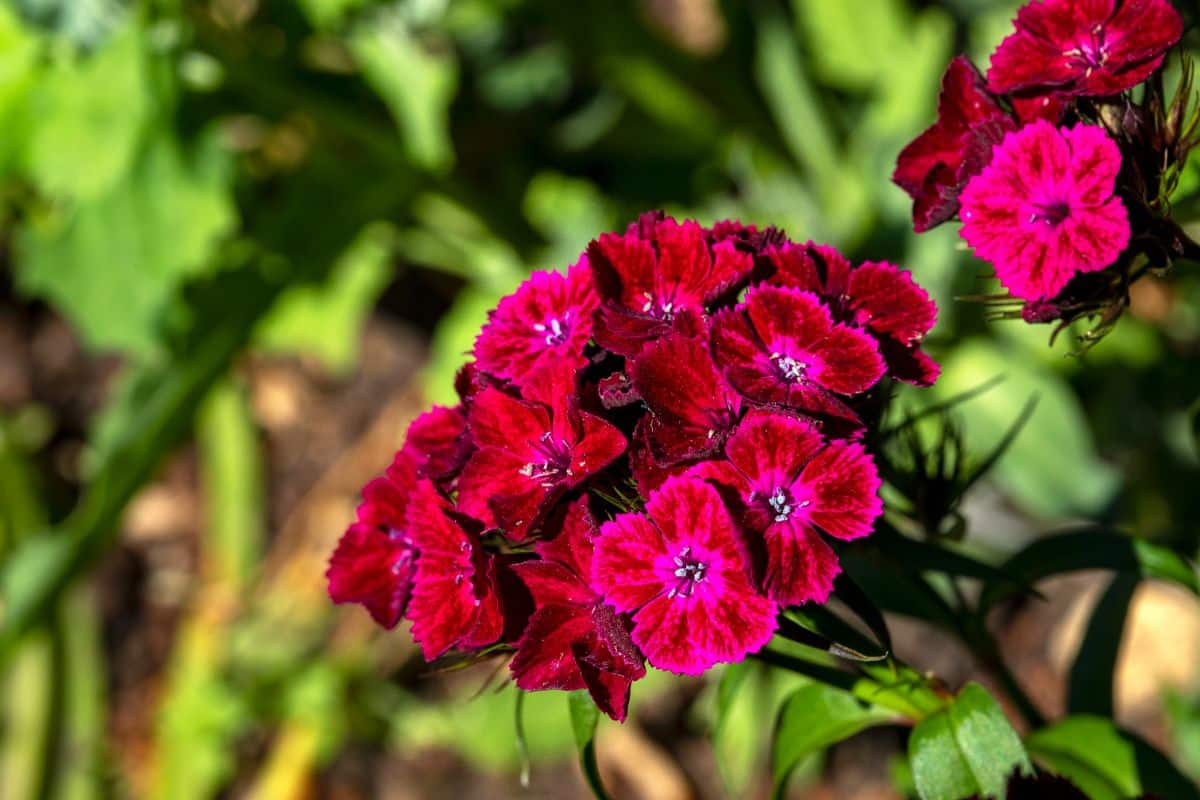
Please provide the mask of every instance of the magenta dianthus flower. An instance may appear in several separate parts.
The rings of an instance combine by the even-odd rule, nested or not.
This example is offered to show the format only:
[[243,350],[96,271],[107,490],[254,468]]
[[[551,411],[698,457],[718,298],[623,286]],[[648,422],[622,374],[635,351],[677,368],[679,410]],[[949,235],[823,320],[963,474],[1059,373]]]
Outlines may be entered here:
[[746,508],[741,518],[747,529],[762,537],[765,564],[760,568],[762,585],[768,596],[783,606],[813,601],[826,602],[840,569],[836,555],[819,534],[847,541],[869,535],[883,508],[878,493],[881,483],[875,464],[860,443],[826,439],[804,420],[774,412],[753,411],[746,416],[726,446],[727,461],[708,461],[695,466],[686,475],[708,479],[733,490]]
[[874,338],[860,330],[834,321],[830,310],[815,293],[787,287],[757,286],[747,293],[744,302],[735,308],[723,310],[714,316],[712,334],[713,355],[732,386],[751,400],[794,408],[819,418],[828,418],[855,425],[859,424],[858,417],[843,399],[869,389],[884,375],[885,365]]
[[751,273],[753,258],[737,246],[737,238],[745,231],[730,228],[722,238],[710,244],[705,230],[693,221],[680,222],[658,215],[645,215],[624,234],[604,234],[589,245],[587,256],[603,303],[596,318],[596,342],[619,355],[636,356],[645,343],[677,330],[693,336],[702,332],[705,304],[732,290]]
[[1037,121],[1007,136],[996,149],[991,164],[968,183],[961,196],[962,237],[974,248],[976,255],[992,263],[1000,281],[1014,296],[1029,300],[1048,299],[1059,293],[1076,274],[1101,270],[1114,262],[1130,241],[1130,225],[1125,205],[1115,193],[1115,182],[1121,166],[1121,154],[1115,142],[1099,126],[1085,125],[1059,129],[1044,121]]
[[920,348],[922,342],[937,320],[937,307],[926,291],[913,280],[911,273],[887,262],[867,262],[854,266],[834,248],[810,242],[804,246],[790,243],[768,249],[767,254],[776,271],[770,281],[777,285],[789,286],[816,293],[829,307],[835,320],[866,330],[876,339],[891,376],[899,380],[922,386],[932,385],[940,371],[939,365]]
[[464,467],[458,483],[458,503],[462,510],[491,527],[500,527],[510,538],[519,539],[539,521],[548,504],[609,464],[625,450],[625,439],[618,429],[599,417],[579,409],[576,397],[575,371],[565,364],[544,369],[533,375],[520,399],[490,386],[477,394],[470,407],[467,424],[478,448]]
[[550,364],[582,366],[584,347],[592,336],[592,320],[598,301],[585,254],[565,275],[554,272],[533,272],[517,291],[501,300],[496,309],[491,312],[476,341],[475,352],[478,367],[492,375],[521,385],[534,373]]
[[765,646],[776,628],[777,605],[756,591],[750,579],[738,529],[714,487],[701,481],[673,476],[651,495],[644,514],[626,513],[603,525],[596,543],[593,565],[593,584],[617,611],[633,613],[632,638],[653,666],[680,674],[699,674],[715,664],[736,662]]
[[1052,92],[1070,95],[1106,96],[1117,94],[1142,82],[1161,66],[1167,50],[1181,39],[1183,20],[1168,0],[1044,0],[1028,3],[1018,11],[1014,33],[1007,37],[993,54],[987,78],[989,88],[993,93]]

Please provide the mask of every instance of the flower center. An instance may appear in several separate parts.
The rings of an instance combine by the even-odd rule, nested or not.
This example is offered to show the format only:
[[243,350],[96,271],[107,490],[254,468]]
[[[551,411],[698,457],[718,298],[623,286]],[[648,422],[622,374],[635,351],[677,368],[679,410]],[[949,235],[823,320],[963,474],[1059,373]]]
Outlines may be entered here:
[[673,573],[674,577],[678,579],[676,585],[668,592],[668,597],[690,597],[698,583],[704,581],[708,567],[706,563],[692,557],[690,546],[684,546],[673,560],[676,567]]
[[1072,57],[1084,65],[1089,76],[1096,69],[1104,66],[1108,58],[1108,49],[1103,25],[1097,24],[1086,35],[1077,42],[1076,46],[1063,52],[1063,56]]
[[806,508],[812,503],[808,500],[797,502],[788,489],[781,487],[776,487],[767,500],[768,505],[774,515],[774,522],[781,523],[787,521],[795,511]]
[[566,311],[562,316],[561,320],[557,317],[551,317],[544,323],[533,324],[533,329],[538,333],[544,335],[544,341],[547,346],[556,346],[565,342],[569,334],[570,311]]
[[787,383],[798,383],[806,379],[806,374],[809,367],[808,363],[798,360],[790,356],[775,352],[770,355],[770,359],[780,377]]
[[545,458],[544,462],[528,462],[518,470],[521,475],[540,482],[543,488],[551,488],[564,478],[572,476],[570,444],[560,439],[556,442],[550,432],[546,432],[537,440],[529,442],[533,449]]
[[1070,206],[1065,200],[1048,203],[1039,203],[1034,205],[1029,218],[1030,223],[1041,222],[1049,226],[1054,227],[1062,223],[1070,214]]
[[659,300],[652,293],[646,292],[642,294],[646,299],[641,311],[658,319],[669,321],[673,319],[676,311],[673,301],[667,300]]

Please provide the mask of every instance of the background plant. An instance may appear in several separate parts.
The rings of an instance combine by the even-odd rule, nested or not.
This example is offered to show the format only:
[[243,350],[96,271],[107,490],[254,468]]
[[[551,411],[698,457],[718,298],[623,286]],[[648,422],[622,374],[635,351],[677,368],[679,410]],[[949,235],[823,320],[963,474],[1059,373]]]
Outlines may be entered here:
[[[1070,677],[1070,720],[1014,740],[975,688],[930,709],[909,759],[897,760],[900,786],[953,738],[966,763],[934,762],[933,772],[995,783],[998,772],[979,773],[957,723],[973,708],[995,723],[1009,766],[1030,760],[1055,769],[1101,754],[1079,785],[1097,797],[1135,794],[1176,773],[1103,720],[1112,710],[1108,672],[1084,667],[1111,662],[1133,584],[1147,576],[1192,585],[1196,510],[1197,284],[1187,265],[1149,288],[1108,338],[1083,358],[1066,359],[1067,337],[1048,350],[1043,332],[1018,325],[985,326],[978,311],[951,298],[980,292],[980,266],[956,250],[953,230],[910,235],[907,198],[887,181],[896,152],[932,120],[935,83],[951,54],[964,48],[979,61],[1006,30],[1015,4],[857,2],[570,4],[531,2],[147,2],[15,0],[0,8],[0,89],[5,323],[18,334],[4,362],[31,364],[36,378],[27,392],[6,376],[0,459],[3,577],[0,649],[5,665],[4,791],[6,796],[133,794],[206,797],[228,789],[286,794],[324,781],[364,750],[452,743],[480,769],[518,769],[524,748],[538,763],[571,747],[570,720],[589,743],[588,716],[549,694],[523,700],[524,742],[514,745],[511,692],[470,697],[486,676],[434,688],[404,671],[412,656],[325,607],[319,565],[342,524],[338,517],[318,537],[279,509],[278,463],[258,400],[260,365],[296,355],[347,384],[379,364],[360,358],[360,332],[367,317],[404,320],[432,336],[418,385],[439,401],[486,311],[533,267],[564,267],[592,236],[655,206],[708,221],[729,215],[834,244],[856,259],[885,257],[912,269],[943,310],[930,347],[946,367],[930,402],[947,402],[1003,376],[994,386],[896,431],[894,500],[912,510],[881,538],[936,576],[915,587],[864,556],[859,583],[885,610],[946,628],[987,654],[983,614],[1019,584],[1083,566],[1114,570]],[[182,451],[204,493],[183,601],[170,626],[169,659],[149,677],[141,735],[124,738],[113,657],[126,619],[91,599],[119,580],[121,559],[146,560],[130,537],[129,501],[162,480]],[[732,794],[759,777],[769,747],[779,776],[848,733],[896,717],[776,669],[730,669],[678,718],[710,732]],[[105,379],[54,370],[28,332],[59,317],[90,355],[76,361]],[[1177,763],[1196,770],[1197,700],[1183,688],[1169,702]],[[369,385],[396,398],[379,422],[397,437],[422,404],[398,376]],[[868,663],[851,683],[840,668],[822,675],[851,693],[913,676]],[[1198,217],[1194,159],[1171,198],[1177,222]],[[649,698],[697,695],[655,674],[639,686]],[[1083,517],[1114,531],[1076,530],[1071,537],[1024,543]],[[763,705],[778,710],[777,738],[761,724]],[[850,633],[826,629],[827,637],[853,649]],[[1024,427],[1006,439],[1033,396]],[[840,720],[819,736],[812,720]],[[363,433],[368,419],[339,423]]]

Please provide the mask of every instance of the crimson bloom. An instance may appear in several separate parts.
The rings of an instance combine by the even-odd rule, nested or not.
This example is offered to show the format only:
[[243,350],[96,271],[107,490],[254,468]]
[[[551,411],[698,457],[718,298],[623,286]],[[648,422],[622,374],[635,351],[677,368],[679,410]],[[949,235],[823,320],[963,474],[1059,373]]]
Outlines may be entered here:
[[439,484],[450,481],[463,466],[470,452],[471,442],[466,433],[466,416],[461,406],[451,407],[435,406],[417,417],[409,426],[402,451],[411,458],[420,477],[427,477]]
[[460,508],[489,526],[501,528],[506,535],[517,540],[539,520],[547,505],[563,492],[573,488],[620,456],[625,448],[625,438],[615,426],[578,408],[575,372],[566,364],[541,370],[530,379],[520,399],[489,385],[473,398],[468,415],[468,426],[478,448],[464,467],[458,484]]
[[840,398],[867,391],[886,371],[876,341],[864,331],[834,321],[830,310],[815,293],[788,287],[762,285],[751,289],[740,306],[719,312],[713,317],[712,338],[714,356],[731,384],[750,400],[795,408],[811,414],[857,424],[858,417]]
[[510,380],[519,385],[535,372],[548,365],[565,363],[578,367],[584,363],[583,351],[592,334],[592,319],[599,301],[594,291],[590,269],[585,255],[565,275],[555,272],[535,272],[513,293],[502,299],[479,334],[475,346],[475,355],[478,367],[495,377]]
[[817,294],[829,307],[835,320],[864,329],[873,335],[887,364],[889,374],[898,379],[922,386],[932,385],[940,371],[938,364],[920,349],[921,342],[936,323],[937,307],[926,291],[915,283],[910,272],[886,262],[867,262],[854,266],[834,248],[809,242],[806,246],[790,243],[770,249],[767,254],[776,271],[771,280],[775,284],[794,287]]
[[995,151],[992,163],[969,183],[962,194],[962,235],[978,256],[991,262],[1001,283],[1015,296],[1027,300],[1049,299],[1057,295],[1076,274],[1101,270],[1114,262],[1130,241],[1130,225],[1124,202],[1113,193],[1122,158],[1118,147],[1100,126],[1084,125],[1060,129],[1040,120],[1008,135]]
[[785,606],[811,601],[826,602],[840,569],[836,554],[821,538],[820,533],[845,541],[869,535],[883,507],[878,494],[881,483],[876,466],[861,444],[838,440],[827,441],[811,424],[791,416],[772,412],[750,412],[726,445],[727,462],[709,461],[692,468],[687,475],[712,480],[733,489],[747,508],[742,519],[748,529],[761,534],[766,556],[761,581],[768,596]]
[[618,612],[633,613],[632,638],[653,666],[680,674],[699,674],[717,662],[736,662],[767,644],[776,627],[777,605],[756,591],[747,573],[747,564],[739,539],[739,531],[714,487],[702,481],[673,476],[648,498],[645,515],[627,512],[604,524],[596,541],[593,562],[593,585]]
[[634,439],[643,439],[658,466],[667,466],[719,453],[726,436],[736,423],[741,407],[741,398],[723,378],[703,340],[674,334],[649,344],[632,364],[631,373],[632,384],[651,412],[639,424],[639,433]]
[[753,266],[753,258],[737,246],[737,232],[731,228],[724,237],[710,244],[704,230],[692,220],[680,223],[671,218],[645,215],[624,234],[604,234],[590,244],[587,253],[597,290],[603,300],[596,322],[595,338],[598,344],[622,356],[636,356],[646,342],[676,330],[694,335],[700,332],[706,304],[729,292],[748,276]]
[[1070,95],[1106,96],[1121,93],[1148,78],[1162,64],[1166,51],[1181,39],[1183,27],[1182,18],[1168,0],[1046,0],[1028,3],[1018,11],[1014,33],[1007,37],[993,54],[987,78],[990,91],[997,93],[1055,92]]
[[431,661],[452,648],[466,649],[484,647],[497,641],[503,633],[504,622],[492,559],[483,549],[476,533],[464,527],[466,523],[428,480],[420,480],[410,495],[408,511],[409,534],[420,551],[409,609],[413,638],[421,647],[426,660]]
[[527,690],[555,689],[572,690],[587,688],[597,706],[612,718],[622,722],[627,710],[631,683],[645,675],[644,659],[629,637],[629,618],[617,614],[590,585],[596,524],[584,497],[575,501],[567,511],[561,532],[551,540],[540,542],[535,549],[541,559],[517,564],[514,569],[532,594],[536,609],[516,645],[517,651],[509,666],[518,687]]
[[964,55],[952,60],[943,75],[936,122],[908,145],[899,155],[892,180],[914,199],[913,216],[915,232],[924,232],[953,217],[958,212],[958,196],[966,182],[988,162],[993,145],[1017,125],[986,89],[982,75]]
[[379,625],[389,629],[394,627],[406,612],[413,586],[418,549],[409,531],[408,511],[411,494],[417,482],[415,466],[407,454],[399,452],[384,475],[368,483],[363,490],[363,501],[358,508],[356,521],[350,525],[340,540],[330,559],[326,574],[329,594],[334,603],[361,603]]

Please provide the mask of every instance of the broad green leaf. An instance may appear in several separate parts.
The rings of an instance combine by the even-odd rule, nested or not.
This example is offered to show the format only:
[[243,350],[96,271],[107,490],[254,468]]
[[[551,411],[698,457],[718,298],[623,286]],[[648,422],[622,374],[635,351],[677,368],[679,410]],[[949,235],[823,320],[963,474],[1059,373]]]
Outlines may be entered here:
[[962,800],[981,791],[956,742],[951,721],[947,713],[939,713],[925,720],[913,730],[908,743],[908,750],[915,785],[922,800]]
[[568,693],[568,711],[576,744],[579,754],[580,766],[587,784],[597,800],[608,800],[608,796],[600,777],[596,757],[594,739],[600,713],[585,689]]
[[357,360],[362,330],[367,317],[391,278],[390,258],[393,247],[394,233],[391,227],[382,223],[368,227],[342,255],[322,286],[300,285],[288,289],[263,322],[258,332],[258,344],[269,350],[302,353],[317,357],[332,372],[343,373],[351,369]]
[[1110,717],[1114,714],[1114,691],[1113,683],[1127,612],[1134,593],[1141,579],[1139,575],[1128,573],[1117,573],[1093,609],[1085,634],[1070,670],[1067,708],[1071,714],[1093,714]]
[[158,347],[157,334],[170,301],[186,279],[212,268],[214,248],[236,223],[236,212],[228,186],[227,154],[210,138],[193,159],[186,159],[169,133],[161,132],[145,147],[132,171],[106,193],[48,217],[28,221],[18,239],[17,285],[25,293],[47,299],[73,322],[87,343],[94,348],[150,353]]
[[455,159],[449,130],[448,111],[458,83],[458,66],[450,46],[430,47],[418,39],[399,15],[382,12],[356,26],[347,42],[367,82],[385,103],[401,132],[406,153],[414,164],[426,169],[439,172],[448,169]]
[[139,25],[130,23],[95,53],[88,56],[63,55],[38,83],[30,100],[31,119],[36,122],[26,148],[26,166],[32,178],[45,193],[92,201],[108,193],[134,165],[151,108],[147,78],[147,56],[143,49],[144,33]]
[[746,796],[760,777],[766,765],[770,743],[770,729],[763,723],[782,700],[804,680],[794,674],[763,669],[761,664],[747,661],[725,667],[714,692],[711,728],[711,740],[718,771],[727,795],[734,797]]
[[1144,792],[1173,800],[1194,800],[1200,797],[1200,792],[1167,758],[1135,735],[1117,728],[1111,720],[1091,715],[1074,715],[1029,735],[1026,742],[1030,755],[1042,766],[1069,779],[1095,800],[1117,800],[1138,796]]
[[[1155,578],[1175,583],[1200,596],[1200,581],[1193,566],[1186,560],[1167,548],[1105,528],[1089,526],[1040,538],[1013,556],[1000,567],[1003,572],[1019,578],[1029,585],[1053,575],[1091,569],[1107,569],[1148,578]],[[1012,585],[989,584],[980,599],[980,610],[984,613],[1012,591]]]
[[967,685],[946,709],[922,721],[914,730],[909,742],[909,752],[915,782],[922,800],[959,800],[977,794],[1002,799],[1008,776],[1016,769],[1027,772],[1032,768],[1020,740],[994,699],[979,684]]
[[974,339],[961,344],[944,364],[943,374],[933,391],[933,398],[950,396],[977,386],[999,374],[1006,379],[995,388],[972,399],[961,408],[968,453],[979,461],[995,448],[1011,425],[1016,410],[1031,396],[1038,396],[1038,406],[1028,423],[992,471],[992,478],[1028,510],[1046,518],[1058,518],[1094,511],[1107,501],[1119,483],[1116,469],[1098,459],[1085,416],[1077,398],[1061,377],[985,340]]
[[806,758],[869,727],[898,720],[895,713],[863,703],[847,693],[813,682],[794,691],[782,706],[776,726],[772,757],[773,765],[774,797],[784,797],[792,771]]

